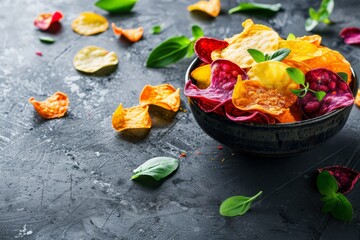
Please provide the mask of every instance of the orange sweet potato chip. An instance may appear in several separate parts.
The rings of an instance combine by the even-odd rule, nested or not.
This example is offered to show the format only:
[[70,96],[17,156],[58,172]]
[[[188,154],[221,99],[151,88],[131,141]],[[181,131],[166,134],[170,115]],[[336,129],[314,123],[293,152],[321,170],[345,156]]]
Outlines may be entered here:
[[117,131],[122,131],[128,129],[130,129],[151,128],[151,124],[152,122],[150,116],[148,112],[148,106],[137,106],[129,108],[123,108],[122,104],[119,104],[118,108],[116,110],[113,114],[112,119],[112,124],[113,128]]
[[40,116],[46,119],[50,119],[63,117],[66,114],[69,103],[68,96],[65,94],[61,92],[56,92],[50,97],[44,101],[40,102],[41,101],[36,101],[32,96],[29,100],[29,101],[34,107]]
[[190,5],[187,7],[188,11],[193,11],[195,10],[204,12],[209,15],[213,17],[217,17],[219,15],[221,8],[221,4],[220,0],[207,0],[209,1],[204,0],[200,0],[200,1],[192,5]]
[[140,95],[139,101],[141,106],[145,106],[150,104],[159,106],[168,110],[172,111],[177,112],[180,106],[180,89],[175,89],[172,85],[168,84],[163,84],[161,85],[155,86],[145,85]]
[[118,27],[117,27],[115,23],[112,23],[112,28],[115,35],[120,35],[124,37],[130,41],[132,42],[136,42],[140,40],[142,38],[143,34],[143,28],[141,27],[133,29],[125,29]]
[[211,80],[211,66],[210,64],[206,64],[204,65],[199,67],[195,69],[191,72],[191,76],[196,82],[196,86],[201,89],[205,89],[208,87],[209,87]]
[[316,35],[316,34],[314,35],[310,35],[306,36],[298,37],[295,39],[298,40],[308,42],[317,46],[320,46],[321,44],[322,39],[320,35]]
[[359,108],[360,106],[360,89],[359,87],[357,94],[355,98],[355,103]]
[[274,117],[278,122],[283,123],[289,123],[297,121],[295,117],[292,114],[289,108],[285,108],[287,109],[284,109],[283,113],[280,113],[282,114],[276,116],[276,114]]

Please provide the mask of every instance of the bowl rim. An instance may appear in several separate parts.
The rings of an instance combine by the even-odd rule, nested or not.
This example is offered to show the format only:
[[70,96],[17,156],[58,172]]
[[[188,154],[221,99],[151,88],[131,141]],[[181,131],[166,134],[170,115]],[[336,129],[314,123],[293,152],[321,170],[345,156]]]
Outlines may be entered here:
[[[223,116],[210,112],[206,114],[215,116],[228,121],[237,125],[242,125],[271,128],[282,128],[285,126],[293,127],[301,125],[320,122],[324,120],[332,117],[344,111],[348,108],[352,108],[354,104],[340,109],[338,109],[317,117],[289,123],[282,123],[268,124],[249,122],[236,122]],[[185,78],[185,84],[192,79],[190,75],[192,70],[198,65],[202,62],[197,56],[190,64],[186,71]],[[356,97],[359,85],[358,81],[357,76],[353,68],[350,66],[352,74],[352,79],[351,83],[353,86],[352,92],[354,98]],[[197,105],[195,100],[187,97],[190,101]],[[201,109],[198,110],[202,111]]]

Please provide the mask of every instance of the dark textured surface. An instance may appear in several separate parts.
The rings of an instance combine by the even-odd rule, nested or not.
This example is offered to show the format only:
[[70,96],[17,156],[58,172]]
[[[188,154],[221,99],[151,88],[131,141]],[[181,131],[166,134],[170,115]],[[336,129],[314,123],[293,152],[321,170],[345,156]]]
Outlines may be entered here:
[[[335,137],[313,150],[285,159],[266,159],[244,156],[224,147],[221,151],[217,148],[219,144],[206,135],[197,125],[188,108],[187,101],[182,94],[182,106],[188,112],[180,112],[170,121],[158,119],[145,139],[129,139],[116,133],[111,127],[111,115],[121,101],[127,107],[136,105],[140,91],[145,84],[169,83],[182,88],[184,74],[192,59],[187,59],[164,69],[148,69],[143,66],[151,48],[168,37],[179,34],[190,35],[191,24],[199,24],[208,36],[222,38],[242,31],[241,22],[252,15],[241,14],[227,15],[226,11],[236,2],[223,0],[223,13],[214,20],[187,13],[186,6],[194,1],[187,0],[139,0],[132,13],[119,16],[110,16],[93,6],[93,1],[60,0],[56,1],[25,0],[21,1],[2,0],[0,14],[0,161],[0,239],[242,239],[360,239],[360,201],[359,182],[348,196],[354,207],[354,220],[350,223],[338,222],[331,217],[320,213],[320,197],[314,185],[314,178],[317,168],[337,164],[360,170],[359,132],[360,110],[354,106],[345,128]],[[359,26],[360,10],[357,0],[337,1],[332,17],[338,23],[329,27],[320,26],[315,30],[322,35],[324,44],[343,53],[351,63],[356,72],[360,72],[360,48],[343,44],[338,34],[343,26]],[[90,10],[104,14],[110,20],[127,27],[144,26],[145,32],[143,40],[134,44],[118,41],[110,30],[97,36],[83,37],[73,33],[70,27],[71,21],[81,12]],[[119,55],[119,66],[114,73],[106,77],[82,75],[72,68],[72,58],[79,48],[92,44],[114,51]],[[188,156],[181,158],[180,169],[156,189],[146,188],[129,180],[133,169],[151,157],[160,156],[178,157],[185,150]],[[285,36],[290,32],[303,36],[307,8],[314,5],[313,1],[290,1],[282,1],[285,10],[268,19],[253,15],[255,22],[268,24]],[[47,121],[40,119],[27,101],[30,96],[42,100],[58,90],[68,93],[71,103],[68,117]],[[261,198],[245,216],[231,219],[220,217],[217,209],[224,199],[233,195],[252,195],[260,190],[265,191]],[[33,29],[33,20],[40,12],[62,10],[65,15],[60,32],[53,36],[58,41],[52,45],[45,45],[39,42],[38,37],[46,34]],[[151,26],[162,23],[165,30],[159,35],[149,35]],[[44,57],[37,57],[34,51],[43,51]]]

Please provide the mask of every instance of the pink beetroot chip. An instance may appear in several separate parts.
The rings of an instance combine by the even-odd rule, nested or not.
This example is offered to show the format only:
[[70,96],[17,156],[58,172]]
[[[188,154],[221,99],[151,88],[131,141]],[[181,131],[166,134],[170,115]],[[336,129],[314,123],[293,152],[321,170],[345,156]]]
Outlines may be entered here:
[[323,115],[337,109],[343,108],[352,105],[354,101],[353,95],[349,87],[342,79],[339,75],[327,69],[323,68],[319,68],[308,71],[305,76],[306,82],[310,83],[309,84],[309,88],[315,91],[322,91],[326,92],[325,97],[319,102],[313,93],[309,91],[303,98],[298,98],[298,103],[304,114],[307,118],[311,118]]
[[204,62],[205,63],[209,64],[212,62],[211,53],[215,50],[222,49],[228,46],[228,43],[225,41],[207,37],[200,37],[196,42],[194,48],[196,53],[200,60]]
[[258,111],[250,112],[243,111],[235,107],[232,101],[227,102],[224,106],[226,117],[233,121],[238,122],[247,122],[258,123],[262,123],[266,124],[275,123],[275,121],[272,122],[272,121],[267,115],[263,113]]
[[351,191],[353,188],[355,184],[360,177],[360,173],[352,169],[340,166],[333,166],[329,167],[326,167],[318,170],[319,172],[326,171],[327,171],[336,178],[337,181],[339,186],[339,192],[345,194]]
[[214,61],[211,65],[211,82],[209,87],[205,89],[200,89],[192,83],[191,79],[186,83],[184,91],[185,95],[193,99],[200,99],[198,104],[201,109],[205,112],[212,112],[217,110],[221,106],[228,101],[231,100],[234,87],[237,81],[239,74],[242,79],[248,79],[247,74],[236,64],[228,60],[223,59],[219,59]]
[[36,18],[34,21],[34,25],[40,29],[44,31],[48,30],[52,24],[59,21],[63,18],[63,14],[59,11],[57,11],[53,13],[42,13],[36,17]]
[[342,30],[339,35],[343,38],[345,43],[350,44],[360,44],[360,28],[354,27],[349,27],[342,29]]

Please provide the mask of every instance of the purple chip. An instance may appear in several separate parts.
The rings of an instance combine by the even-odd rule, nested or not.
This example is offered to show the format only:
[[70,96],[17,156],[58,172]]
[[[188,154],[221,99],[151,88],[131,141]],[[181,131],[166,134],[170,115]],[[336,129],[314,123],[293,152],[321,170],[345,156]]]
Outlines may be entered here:
[[299,98],[298,101],[300,107],[307,118],[311,118],[323,115],[337,109],[343,108],[352,105],[354,101],[353,95],[348,85],[342,79],[339,75],[327,69],[323,68],[319,68],[308,71],[305,76],[306,82],[309,83],[309,88],[315,91],[322,91],[326,92],[325,97],[319,102],[313,93],[309,91],[303,98]]
[[244,122],[261,123],[270,124],[275,122],[270,119],[266,114],[259,111],[250,112],[239,110],[241,109],[236,108],[232,102],[232,101],[228,102],[224,106],[226,117],[233,121],[238,122]]
[[351,191],[353,188],[355,184],[360,177],[360,173],[349,168],[344,167],[340,166],[332,166],[330,167],[326,167],[318,170],[319,172],[326,171],[327,171],[336,178],[337,181],[339,186],[339,192],[345,194]]
[[348,27],[343,29],[342,30],[339,35],[343,38],[345,43],[350,44],[360,44],[360,28],[352,27]]
[[200,37],[196,42],[194,48],[197,55],[201,61],[208,64],[212,63],[211,53],[215,50],[222,49],[228,46],[229,45],[226,41],[213,38],[205,37]]

